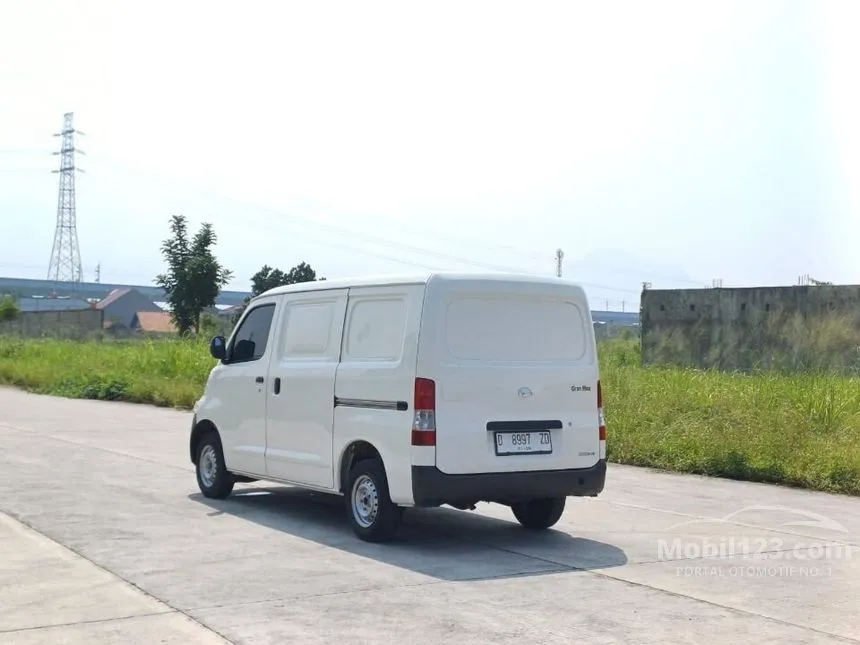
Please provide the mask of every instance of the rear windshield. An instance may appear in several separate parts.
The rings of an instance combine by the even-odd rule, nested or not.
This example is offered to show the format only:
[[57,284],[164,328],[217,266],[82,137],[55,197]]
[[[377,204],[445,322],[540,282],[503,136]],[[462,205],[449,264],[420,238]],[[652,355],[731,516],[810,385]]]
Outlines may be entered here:
[[445,343],[449,356],[464,360],[519,362],[578,361],[584,358],[589,336],[586,332],[587,319],[580,307],[574,303],[555,299],[539,299],[520,296],[485,296],[467,297],[461,296],[449,302],[446,314]]

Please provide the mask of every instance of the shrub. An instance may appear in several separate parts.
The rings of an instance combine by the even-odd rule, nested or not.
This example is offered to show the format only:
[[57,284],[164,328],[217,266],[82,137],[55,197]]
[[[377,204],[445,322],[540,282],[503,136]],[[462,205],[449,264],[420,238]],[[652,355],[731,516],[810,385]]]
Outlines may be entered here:
[[15,320],[19,317],[20,311],[16,301],[10,296],[2,296],[0,299],[0,322],[7,322]]

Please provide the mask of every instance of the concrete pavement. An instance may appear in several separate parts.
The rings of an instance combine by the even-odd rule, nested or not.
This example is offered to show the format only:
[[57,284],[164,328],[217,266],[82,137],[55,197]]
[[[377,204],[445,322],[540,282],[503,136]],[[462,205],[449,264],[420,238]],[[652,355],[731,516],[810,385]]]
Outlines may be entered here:
[[400,540],[388,545],[368,545],[352,537],[338,499],[277,485],[241,485],[230,499],[216,503],[200,497],[186,452],[190,414],[141,406],[56,399],[0,389],[0,513],[0,619],[0,644],[43,643],[393,643],[571,643],[860,643],[860,500],[764,485],[668,474],[611,465],[606,494],[596,499],[571,499],[557,530],[535,535],[522,530],[504,507],[481,505],[475,513],[438,509],[408,511]]
[[0,642],[21,645],[52,643],[161,643],[183,645],[188,642],[222,645],[228,642],[199,624],[91,562],[0,512],[0,609]]

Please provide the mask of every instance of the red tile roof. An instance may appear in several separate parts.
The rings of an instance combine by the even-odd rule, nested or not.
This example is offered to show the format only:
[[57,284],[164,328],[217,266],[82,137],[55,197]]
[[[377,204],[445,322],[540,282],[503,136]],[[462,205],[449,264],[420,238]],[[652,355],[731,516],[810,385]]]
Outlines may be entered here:
[[129,287],[124,289],[114,289],[103,299],[96,304],[96,309],[104,309],[132,291]]
[[172,320],[170,312],[142,312],[136,314],[132,325],[141,331],[152,333],[175,333],[177,330]]

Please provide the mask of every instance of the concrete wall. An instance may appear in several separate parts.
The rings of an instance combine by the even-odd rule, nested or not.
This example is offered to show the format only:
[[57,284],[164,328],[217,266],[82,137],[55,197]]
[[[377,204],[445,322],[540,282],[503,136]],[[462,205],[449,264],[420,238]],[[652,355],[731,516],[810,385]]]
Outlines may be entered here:
[[102,330],[103,315],[101,311],[91,309],[78,311],[55,311],[27,312],[21,313],[17,319],[13,321],[0,322],[0,335],[19,335],[27,337],[43,337],[81,339],[91,337]]
[[728,369],[749,369],[757,367],[806,367],[811,362],[857,362],[857,348],[860,344],[860,285],[820,286],[765,287],[729,289],[645,290],[641,302],[642,352],[644,364],[669,363]]

